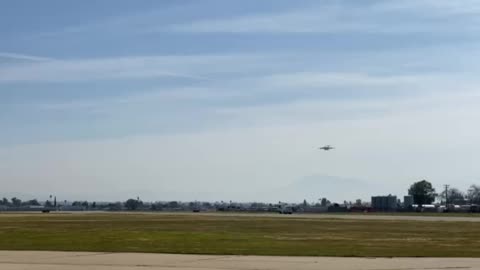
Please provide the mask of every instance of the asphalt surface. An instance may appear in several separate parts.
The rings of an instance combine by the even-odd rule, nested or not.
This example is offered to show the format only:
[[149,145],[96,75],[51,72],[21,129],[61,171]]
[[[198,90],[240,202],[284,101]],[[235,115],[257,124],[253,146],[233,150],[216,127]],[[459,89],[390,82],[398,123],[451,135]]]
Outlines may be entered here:
[[[246,213],[224,212],[203,212],[199,213],[185,212],[114,212],[92,211],[82,211],[74,212],[61,211],[57,212],[53,212],[47,215],[79,215],[102,214],[125,215],[136,215],[140,214],[151,215],[193,215],[216,216],[253,217],[291,218],[325,219],[370,220],[396,220],[419,221],[441,221],[464,222],[480,222],[480,214],[475,214],[463,216],[439,215],[421,215],[393,214],[382,213],[376,214],[364,214],[360,213],[352,214],[348,213],[342,214],[330,214],[326,213],[316,214],[306,214],[298,213],[291,215],[284,215],[276,213]],[[0,216],[5,217],[17,217],[21,216],[26,217],[34,215],[45,215],[39,212],[0,212]]]
[[419,221],[441,221],[464,222],[480,222],[480,215],[476,214],[469,216],[452,216],[447,214],[431,215],[418,215],[378,213],[379,214],[371,213],[364,214],[362,213],[347,213],[331,214],[327,213],[315,214],[296,213],[291,215],[280,214],[276,213],[256,213],[222,212],[202,212],[198,213],[186,212],[150,212],[152,213],[145,212],[145,214],[162,215],[194,215],[217,216],[251,217],[260,217],[283,218],[292,218],[299,219],[297,218],[318,219],[331,219],[364,220],[396,220]]
[[323,257],[280,257],[258,256],[219,256],[197,255],[152,254],[134,253],[104,253],[70,252],[20,251],[0,251],[0,269],[5,270],[76,270],[80,269],[99,270],[127,269],[138,270],[147,270],[151,269],[162,270],[204,270],[208,269],[223,270],[270,270],[274,269],[283,270],[311,270],[315,269],[348,270],[352,269],[361,270],[406,270],[427,269],[431,270],[440,269],[480,269],[480,259],[470,258],[349,258]]
[[480,222],[480,216],[470,216],[472,217],[464,216],[450,216],[446,215],[442,216],[440,215],[436,216],[414,215],[409,216],[407,215],[398,215],[376,214],[319,214],[315,215],[307,214],[305,215],[300,215],[311,218],[320,218],[347,219],[370,220],[398,220],[421,221],[439,221],[474,222]]

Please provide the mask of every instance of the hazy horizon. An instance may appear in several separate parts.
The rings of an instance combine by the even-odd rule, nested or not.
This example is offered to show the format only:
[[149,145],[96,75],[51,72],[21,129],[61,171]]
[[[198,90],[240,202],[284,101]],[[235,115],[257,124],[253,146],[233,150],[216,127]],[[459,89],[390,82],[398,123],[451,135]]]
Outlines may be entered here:
[[[368,199],[372,195],[394,194],[403,198],[412,182],[424,179],[430,180],[439,191],[444,183],[465,190],[472,184],[480,184],[480,168],[475,161],[480,159],[480,128],[475,124],[480,116],[479,64],[480,56],[480,1],[419,0],[393,1],[223,1],[217,0],[68,2],[47,0],[43,1],[6,1],[0,4],[0,176],[2,186],[0,194],[27,194],[43,200],[53,193],[58,199],[69,198],[87,200],[122,200],[139,197],[147,201],[164,200],[304,201],[326,197],[333,201]],[[337,148],[327,152],[317,148],[328,144]]]

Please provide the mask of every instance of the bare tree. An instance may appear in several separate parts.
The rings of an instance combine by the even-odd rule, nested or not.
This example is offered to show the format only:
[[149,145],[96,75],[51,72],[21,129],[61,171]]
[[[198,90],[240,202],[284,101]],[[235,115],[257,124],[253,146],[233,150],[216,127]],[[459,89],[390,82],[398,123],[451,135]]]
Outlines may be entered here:
[[467,193],[467,199],[468,199],[470,203],[475,204],[480,204],[480,186],[478,185],[471,185]]
[[441,202],[446,202],[454,204],[465,204],[466,202],[465,198],[466,196],[465,194],[458,189],[456,188],[449,188],[447,192],[445,191],[439,194],[439,198],[443,201]]

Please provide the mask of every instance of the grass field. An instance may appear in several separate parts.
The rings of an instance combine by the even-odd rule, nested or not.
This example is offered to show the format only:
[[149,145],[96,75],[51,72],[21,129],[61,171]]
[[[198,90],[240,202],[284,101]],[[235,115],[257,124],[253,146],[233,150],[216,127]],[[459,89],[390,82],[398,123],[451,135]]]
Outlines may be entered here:
[[0,215],[0,250],[52,250],[75,251],[147,252],[206,254],[269,255],[314,256],[361,256],[384,257],[416,256],[447,257],[480,257],[480,222],[443,222],[380,220],[351,220],[310,218],[290,216],[288,218],[253,216],[170,214],[106,214],[62,214]]

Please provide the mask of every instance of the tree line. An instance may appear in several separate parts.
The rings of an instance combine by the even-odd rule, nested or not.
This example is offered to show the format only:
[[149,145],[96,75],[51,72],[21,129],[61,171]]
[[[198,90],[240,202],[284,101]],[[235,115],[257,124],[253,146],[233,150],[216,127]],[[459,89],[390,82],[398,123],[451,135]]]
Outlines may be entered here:
[[4,198],[0,201],[0,206],[18,207],[27,206],[41,206],[37,199],[30,200],[24,201],[16,197],[14,197],[10,199]]
[[[430,182],[426,180],[422,180],[412,184],[408,190],[408,194],[413,197],[414,204],[420,205],[432,204],[438,199],[441,204],[460,204],[458,205],[473,204],[480,205],[480,185],[471,185],[469,189],[464,191],[454,187],[448,188],[438,194]],[[74,201],[70,206],[79,207],[88,210],[120,210],[124,209],[129,210],[150,210],[175,209],[181,207],[180,203],[175,201],[160,203],[162,202],[144,204],[139,198],[135,199],[129,199],[124,202],[109,203],[98,205],[94,202],[90,203],[86,201]],[[37,199],[23,201],[16,197],[10,199],[4,198],[0,201],[0,206],[9,207],[43,206]],[[194,209],[198,207],[209,208],[213,206],[209,203],[203,203],[200,205],[191,201],[187,206]],[[48,200],[43,203],[46,208],[50,208],[67,205],[66,200],[64,205],[57,205]],[[318,205],[326,206],[331,203],[324,197]],[[308,202],[304,201],[302,205],[306,206]]]
[[408,194],[412,196],[415,204],[419,205],[432,204],[438,198],[442,204],[480,204],[480,185],[471,185],[467,191],[462,191],[457,188],[453,187],[448,187],[438,194],[435,189],[431,183],[426,180],[422,180],[412,184],[408,190]]

